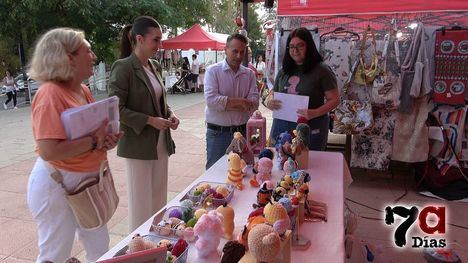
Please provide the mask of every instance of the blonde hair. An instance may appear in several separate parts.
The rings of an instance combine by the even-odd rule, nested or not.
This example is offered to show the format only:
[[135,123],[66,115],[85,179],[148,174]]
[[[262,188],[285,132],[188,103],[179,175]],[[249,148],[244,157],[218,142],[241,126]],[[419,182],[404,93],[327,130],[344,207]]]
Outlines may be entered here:
[[32,59],[31,60],[28,73],[31,78],[42,82],[51,80],[60,81],[67,81],[73,78],[74,72],[67,55],[78,50],[83,43],[85,36],[83,31],[70,28],[57,28],[49,31],[40,37],[35,47]]

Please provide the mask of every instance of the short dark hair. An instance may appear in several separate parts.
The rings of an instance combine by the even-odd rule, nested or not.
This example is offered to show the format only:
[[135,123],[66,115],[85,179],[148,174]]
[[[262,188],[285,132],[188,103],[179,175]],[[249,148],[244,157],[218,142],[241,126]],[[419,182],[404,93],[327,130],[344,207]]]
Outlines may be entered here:
[[238,33],[234,33],[236,34],[229,35],[226,42],[226,46],[228,46],[231,41],[235,39],[236,39],[242,42],[246,45],[248,45],[248,40],[246,36],[245,38],[245,36]]
[[305,60],[303,66],[303,73],[309,72],[311,70],[318,64],[323,61],[322,57],[319,53],[313,40],[312,35],[308,29],[302,27],[296,29],[292,31],[288,37],[286,45],[286,51],[283,58],[283,64],[282,69],[286,74],[291,75],[296,71],[297,67],[296,63],[292,58],[289,53],[289,45],[292,38],[297,37],[304,41],[306,45],[306,51]]
[[194,54],[193,53],[192,58],[197,58],[197,56],[198,55]]

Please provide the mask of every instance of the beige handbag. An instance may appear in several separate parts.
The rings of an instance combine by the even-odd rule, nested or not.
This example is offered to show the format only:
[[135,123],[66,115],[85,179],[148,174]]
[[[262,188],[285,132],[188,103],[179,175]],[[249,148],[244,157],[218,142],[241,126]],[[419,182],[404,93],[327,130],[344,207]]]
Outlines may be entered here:
[[98,178],[94,177],[88,178],[81,182],[73,191],[68,192],[63,182],[63,176],[56,168],[52,174],[51,172],[51,177],[62,186],[66,193],[66,199],[74,214],[78,224],[81,228],[90,230],[99,228],[106,224],[113,215],[119,202],[119,198],[116,192],[113,179],[109,168],[107,160],[101,163],[100,170]]

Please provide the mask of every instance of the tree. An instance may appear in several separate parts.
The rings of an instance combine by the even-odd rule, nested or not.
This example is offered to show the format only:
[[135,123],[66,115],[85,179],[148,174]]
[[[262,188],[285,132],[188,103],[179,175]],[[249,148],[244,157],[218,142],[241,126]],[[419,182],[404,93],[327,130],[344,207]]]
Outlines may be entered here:
[[119,34],[123,26],[132,22],[135,17],[142,15],[148,15],[154,17],[162,24],[170,28],[187,27],[196,22],[205,22],[213,20],[210,11],[210,0],[181,0],[177,1],[171,0],[78,0],[0,0],[0,38],[9,40],[6,43],[17,43],[21,34],[26,53],[28,58],[34,42],[40,34],[54,27],[68,27],[79,28],[85,31],[86,36],[92,45],[98,59],[108,62],[113,62],[117,57],[117,50]]
[[[235,20],[238,15],[242,15],[242,5],[239,0],[235,1],[229,0],[215,0],[212,5],[212,13],[223,19],[217,19],[209,24],[209,29],[218,33],[232,34],[238,31],[238,28],[235,22]],[[261,27],[263,23],[259,18],[257,11],[259,9],[259,5],[255,4],[249,4],[248,13],[248,37],[250,40],[250,45],[253,53],[260,49],[264,49],[265,47],[264,33]]]

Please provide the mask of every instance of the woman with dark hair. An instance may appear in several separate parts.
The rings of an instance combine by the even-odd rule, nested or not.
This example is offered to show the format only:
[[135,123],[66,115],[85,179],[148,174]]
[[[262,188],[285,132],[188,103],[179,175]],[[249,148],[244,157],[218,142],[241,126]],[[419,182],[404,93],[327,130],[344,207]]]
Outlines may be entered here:
[[[285,54],[283,60],[283,66],[276,78],[273,90],[273,92],[278,92],[301,95],[309,97],[309,104],[307,109],[299,109],[297,112],[299,118],[301,116],[306,118],[311,129],[309,145],[309,150],[325,150],[328,137],[329,118],[328,113],[335,108],[339,103],[339,93],[335,76],[331,69],[324,63],[313,41],[311,33],[305,28],[296,28],[288,37],[286,45],[287,52]],[[296,128],[297,123],[274,118],[270,135],[272,139],[276,139],[279,134],[285,131],[289,131]],[[264,101],[264,105],[271,110],[281,109],[281,101],[275,99],[270,95]]]
[[8,106],[7,106],[10,101],[13,100],[13,105],[14,109],[17,109],[17,98],[16,91],[17,85],[16,85],[14,77],[12,75],[10,70],[6,70],[6,75],[3,80],[4,85],[6,88],[7,99],[3,105],[3,106],[5,110],[8,109]]
[[125,27],[122,33],[121,48],[121,59],[117,60],[112,66],[109,83],[109,95],[119,97],[120,115],[120,129],[125,133],[118,145],[117,155],[125,158],[128,178],[129,214],[129,230],[133,231],[166,204],[167,196],[168,166],[168,157],[175,152],[175,146],[171,137],[170,129],[177,129],[179,121],[167,104],[166,95],[161,77],[161,66],[151,58],[161,46],[162,35],[161,27],[157,21],[151,17],[143,16],[135,19],[132,25]]
[[185,90],[188,91],[189,91],[188,78],[188,77],[190,73],[190,63],[187,57],[183,57],[182,69],[181,76],[181,77],[186,79],[184,80],[185,86]]

